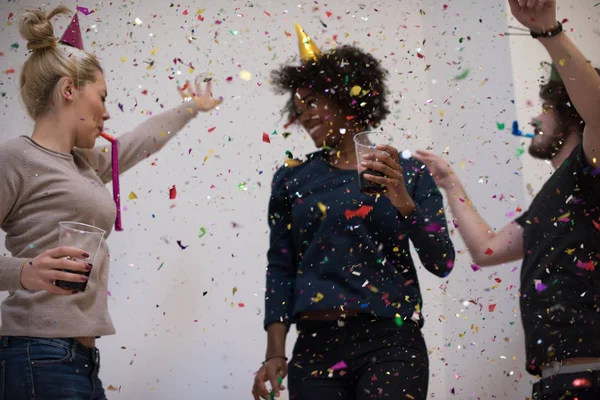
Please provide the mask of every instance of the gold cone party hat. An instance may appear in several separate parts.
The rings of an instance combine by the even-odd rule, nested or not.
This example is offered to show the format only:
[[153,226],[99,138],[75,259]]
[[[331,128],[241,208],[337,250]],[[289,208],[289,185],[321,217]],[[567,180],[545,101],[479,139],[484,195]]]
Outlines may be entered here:
[[314,44],[310,38],[304,31],[302,27],[298,24],[295,24],[296,32],[298,37],[300,54],[301,60],[304,62],[316,62],[321,56],[321,52],[318,47]]

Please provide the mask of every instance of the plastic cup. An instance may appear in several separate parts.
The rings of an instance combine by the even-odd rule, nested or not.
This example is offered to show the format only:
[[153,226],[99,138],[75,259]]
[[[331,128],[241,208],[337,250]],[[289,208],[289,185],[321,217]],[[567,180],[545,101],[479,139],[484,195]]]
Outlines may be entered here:
[[369,154],[382,155],[387,155],[388,153],[376,148],[377,145],[391,145],[393,141],[393,137],[386,133],[379,131],[367,131],[356,134],[354,137],[357,161],[357,166],[359,177],[360,192],[370,195],[378,195],[384,193],[386,189],[384,185],[373,182],[365,178],[364,175],[367,174],[383,177],[384,175],[377,171],[362,166],[361,162],[364,156]]
[[[75,258],[69,257],[69,260],[86,262],[94,266],[95,259],[103,239],[106,232],[99,228],[86,224],[75,222],[64,221],[59,223],[59,247],[63,246],[74,247],[82,250],[91,256],[87,259],[81,258]],[[54,282],[57,287],[69,290],[76,290],[81,292],[85,291],[87,285],[87,281],[83,282],[73,282],[58,280]],[[79,271],[63,270],[63,271],[80,275],[84,275],[89,278],[91,271]]]

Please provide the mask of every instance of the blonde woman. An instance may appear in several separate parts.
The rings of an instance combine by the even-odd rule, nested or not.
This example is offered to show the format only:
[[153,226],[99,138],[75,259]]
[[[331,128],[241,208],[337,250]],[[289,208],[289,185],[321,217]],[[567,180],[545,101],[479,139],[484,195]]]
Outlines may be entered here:
[[[111,180],[111,154],[93,146],[110,116],[105,105],[107,90],[102,68],[96,57],[74,46],[57,43],[50,20],[53,16],[69,12],[65,7],[58,7],[48,13],[33,9],[25,12],[20,23],[20,33],[27,41],[31,52],[21,71],[20,88],[24,104],[35,125],[32,135],[19,137],[0,144],[0,226],[6,233],[6,248],[11,252],[11,257],[0,257],[0,290],[10,292],[1,307],[0,350],[0,391],[0,398],[23,399],[106,399],[99,376],[99,355],[95,338],[116,333],[108,312],[106,295],[109,272],[109,254],[105,236],[93,267],[85,262],[68,261],[66,257],[87,257],[81,249],[58,247],[57,223],[65,220],[89,224],[110,232],[117,211],[112,198],[104,185]],[[150,119],[119,139],[120,174],[160,149],[201,111],[210,111],[221,102],[211,97],[210,85],[202,92],[197,85],[195,94],[188,91],[181,93],[191,101]],[[79,282],[88,278],[75,272],[90,271],[87,290],[74,293],[56,286],[56,281]]]

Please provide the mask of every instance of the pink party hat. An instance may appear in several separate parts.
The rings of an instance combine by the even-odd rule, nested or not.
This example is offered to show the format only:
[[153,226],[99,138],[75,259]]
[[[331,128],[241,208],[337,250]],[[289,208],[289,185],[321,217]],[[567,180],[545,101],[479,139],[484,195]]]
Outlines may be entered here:
[[80,26],[77,13],[76,12],[72,20],[61,38],[59,42],[68,45],[72,46],[81,50],[84,50]]

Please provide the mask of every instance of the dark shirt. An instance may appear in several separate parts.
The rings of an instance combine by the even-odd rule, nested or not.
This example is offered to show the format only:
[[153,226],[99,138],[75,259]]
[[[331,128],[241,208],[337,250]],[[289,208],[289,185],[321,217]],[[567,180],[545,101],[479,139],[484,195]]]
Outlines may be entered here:
[[455,252],[449,236],[443,208],[443,198],[428,170],[423,164],[414,159],[400,159],[407,189],[417,208],[408,218],[402,217],[386,196],[375,197],[360,193],[357,170],[341,170],[327,163],[321,151],[310,155],[308,161],[298,166],[279,169],[274,176],[269,207],[270,243],[266,282],[266,297],[265,328],[272,322],[282,322],[289,326],[299,312],[336,309],[355,310],[385,318],[413,319],[422,327],[423,321],[421,313],[422,301],[415,267],[409,251],[409,238],[426,269],[440,277],[448,276],[453,267]]
[[528,211],[516,220],[524,229],[524,255],[521,273],[521,294],[520,303],[526,343],[527,370],[533,374],[540,374],[539,366],[544,363],[579,357],[600,357],[600,211],[600,174],[594,174],[586,162],[581,144],[570,155],[545,184],[533,201]]

